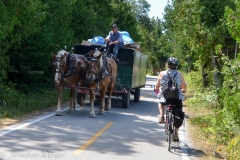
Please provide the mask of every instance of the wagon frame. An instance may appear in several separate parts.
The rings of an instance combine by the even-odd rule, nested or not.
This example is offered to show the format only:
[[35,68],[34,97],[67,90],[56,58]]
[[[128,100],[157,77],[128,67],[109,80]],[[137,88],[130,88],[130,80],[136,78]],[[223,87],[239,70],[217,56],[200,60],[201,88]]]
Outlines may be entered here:
[[[147,56],[141,53],[139,49],[127,48],[123,48],[119,50],[117,58],[119,59],[117,77],[114,89],[111,96],[122,97],[122,107],[124,108],[128,108],[130,103],[130,94],[134,95],[134,102],[139,102],[140,100],[140,88],[145,87],[146,78],[147,60]],[[83,45],[77,44],[74,49],[74,53],[77,54],[85,55],[88,59],[91,58],[86,56],[87,55],[89,54],[90,50],[94,50],[97,49],[101,51],[105,50],[104,49],[101,45]],[[75,90],[78,94],[77,95],[77,100],[81,99],[79,98],[80,94],[79,93],[85,94],[89,94],[89,88],[85,87],[74,86]],[[95,97],[99,96],[99,92],[98,89],[95,89]]]

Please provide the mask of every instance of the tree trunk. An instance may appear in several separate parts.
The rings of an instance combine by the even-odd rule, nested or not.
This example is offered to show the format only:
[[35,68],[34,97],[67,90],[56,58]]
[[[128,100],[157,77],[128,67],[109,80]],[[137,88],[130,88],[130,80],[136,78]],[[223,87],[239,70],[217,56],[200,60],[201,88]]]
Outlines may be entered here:
[[[234,59],[235,61],[237,57],[238,45],[236,40],[235,51],[234,55]],[[235,83],[236,81],[237,82],[236,75],[236,70],[234,68],[234,77]],[[236,84],[237,84],[237,83],[236,83]]]
[[228,45],[226,48],[226,54],[228,58]]
[[218,78],[216,68],[216,63],[214,55],[213,48],[211,48],[211,52],[210,50],[211,54],[212,60],[212,67],[214,72],[213,75],[214,83],[217,88],[218,84]]
[[187,59],[188,69],[188,73],[192,72],[191,71],[191,57],[188,57]]
[[238,45],[236,40],[236,42],[235,49],[234,60],[236,60],[237,55],[237,51]]
[[205,89],[207,87],[208,83],[207,79],[207,75],[204,70],[205,69],[205,65],[203,61],[202,66],[202,85]]

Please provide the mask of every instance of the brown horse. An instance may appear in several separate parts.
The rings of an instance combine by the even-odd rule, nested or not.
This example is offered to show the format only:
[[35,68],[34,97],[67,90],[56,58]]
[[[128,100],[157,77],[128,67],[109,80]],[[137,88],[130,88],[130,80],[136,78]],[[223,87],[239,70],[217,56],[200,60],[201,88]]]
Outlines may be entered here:
[[[70,105],[68,111],[68,113],[73,113],[73,112],[75,108],[75,99],[74,101],[75,94],[75,90],[74,86],[78,85],[82,87],[85,85],[83,81],[86,81],[86,72],[88,64],[88,61],[86,57],[82,55],[72,54],[69,53],[63,50],[60,50],[57,55],[52,54],[52,57],[54,61],[53,65],[56,70],[55,71],[55,82],[57,86],[58,92],[58,102],[57,109],[55,113],[55,115],[60,116],[62,111],[61,107],[63,86],[66,86],[70,88]],[[80,106],[84,106],[83,96],[80,95]]]
[[[103,115],[105,114],[105,110],[108,111],[111,109],[111,97],[114,86],[115,80],[116,82],[117,70],[117,63],[112,59],[102,55],[104,53],[97,51],[93,54],[90,50],[90,55],[91,59],[89,61],[89,66],[87,72],[87,78],[90,95],[91,110],[89,114],[89,117],[95,118],[97,116],[95,115],[94,102],[95,98],[94,91],[96,88],[99,89],[100,93],[101,104],[100,109],[98,113],[99,115]],[[109,87],[108,94],[108,100],[106,106],[105,105],[105,98],[106,92]]]

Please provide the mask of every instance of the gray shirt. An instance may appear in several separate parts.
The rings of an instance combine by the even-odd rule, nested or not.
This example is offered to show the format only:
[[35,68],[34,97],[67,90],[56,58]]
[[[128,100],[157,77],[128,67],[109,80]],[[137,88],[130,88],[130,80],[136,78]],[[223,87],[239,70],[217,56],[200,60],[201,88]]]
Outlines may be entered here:
[[118,40],[119,42],[119,44],[124,44],[122,36],[122,35],[118,30],[115,34],[112,30],[109,34],[110,43],[111,42],[113,42]]
[[[166,86],[167,82],[168,82],[171,76],[172,78],[175,74],[174,80],[176,81],[178,89],[179,100],[184,100],[184,97],[182,92],[181,91],[180,86],[182,85],[182,81],[180,75],[180,74],[177,70],[169,69],[165,71],[164,71],[163,75],[160,81],[160,88],[159,92],[157,96],[159,100],[160,103],[165,103],[166,101],[166,100],[163,95],[162,86]],[[170,77],[169,76],[170,74]]]

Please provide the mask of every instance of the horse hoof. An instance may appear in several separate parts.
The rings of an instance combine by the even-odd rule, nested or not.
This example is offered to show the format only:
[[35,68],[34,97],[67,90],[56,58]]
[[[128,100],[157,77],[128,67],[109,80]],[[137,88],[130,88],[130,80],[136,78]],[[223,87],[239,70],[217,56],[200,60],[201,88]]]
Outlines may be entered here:
[[62,115],[61,111],[56,111],[55,114],[55,116],[62,116]]
[[92,118],[96,118],[96,115],[94,114],[89,114],[89,117]]
[[75,111],[71,109],[70,109],[69,108],[67,113],[71,114]]
[[105,111],[100,111],[99,110],[98,115],[104,115],[105,113]]
[[107,107],[106,106],[105,111],[110,111],[111,107]]

